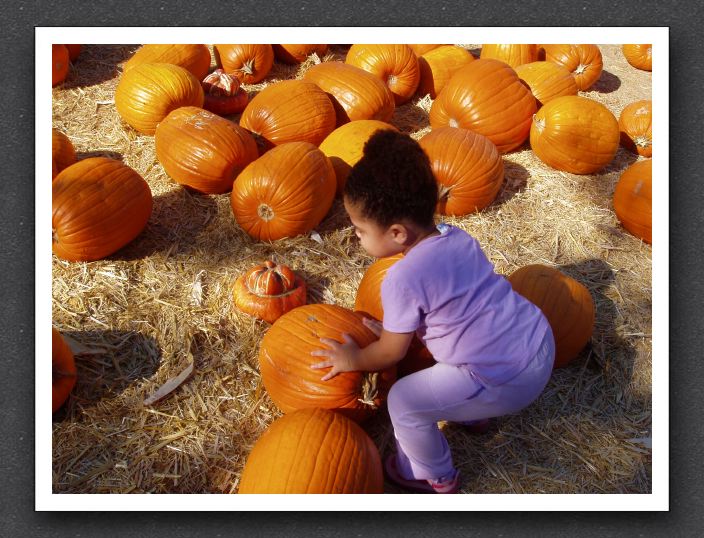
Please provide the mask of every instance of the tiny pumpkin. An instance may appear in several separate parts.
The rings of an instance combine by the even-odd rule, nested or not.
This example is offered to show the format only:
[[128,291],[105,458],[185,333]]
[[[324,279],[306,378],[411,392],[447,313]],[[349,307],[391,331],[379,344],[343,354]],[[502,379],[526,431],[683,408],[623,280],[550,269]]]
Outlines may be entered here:
[[652,44],[624,44],[622,47],[622,51],[626,59],[630,65],[638,69],[648,71],[652,71]]
[[310,55],[315,53],[318,57],[322,58],[326,53],[328,49],[328,44],[274,44],[273,47],[275,58],[281,62],[294,65],[304,62]]
[[227,72],[234,74],[241,83],[248,84],[255,84],[261,81],[269,74],[274,62],[274,52],[271,44],[218,44],[213,47],[214,54],[217,65]]
[[201,83],[204,91],[204,103],[203,108],[220,115],[230,115],[242,112],[248,103],[249,100],[248,93],[241,88],[239,82],[235,76],[224,72],[225,71],[219,68],[206,76]]
[[57,329],[52,326],[52,413],[54,413],[64,404],[75,385],[77,377],[77,370],[75,364],[73,352]]
[[176,65],[184,68],[193,74],[198,80],[202,80],[208,72],[211,62],[211,56],[207,46],[203,44],[145,44],[137,50],[133,56],[124,64],[123,71],[125,72],[139,65],[146,63],[164,63]]
[[616,186],[613,197],[614,210],[619,220],[625,229],[633,235],[650,244],[652,243],[652,159],[634,162],[622,173]]
[[481,48],[480,59],[495,59],[504,62],[514,68],[520,65],[537,61],[538,57],[538,47],[534,44],[483,44]]
[[69,66],[69,52],[65,45],[61,44],[52,44],[52,87],[57,85],[63,82],[68,74]]
[[72,143],[66,134],[52,127],[52,180],[60,172],[72,164],[76,163],[76,154]]
[[569,70],[572,74],[579,90],[584,91],[588,89],[600,78],[603,68],[602,54],[598,46],[593,44],[548,44],[542,45],[545,55],[545,60],[561,65]]
[[629,104],[622,110],[618,120],[622,145],[628,149],[644,157],[652,157],[652,100],[640,100]]

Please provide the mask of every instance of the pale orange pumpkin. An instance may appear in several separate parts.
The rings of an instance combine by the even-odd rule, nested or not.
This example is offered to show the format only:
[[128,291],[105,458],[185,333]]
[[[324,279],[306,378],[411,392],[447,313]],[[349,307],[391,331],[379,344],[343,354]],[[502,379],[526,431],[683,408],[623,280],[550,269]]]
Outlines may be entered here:
[[145,44],[137,50],[133,56],[123,65],[123,73],[139,65],[146,63],[164,63],[176,65],[184,68],[190,72],[200,81],[207,75],[211,62],[211,56],[207,46],[203,44]]
[[652,71],[652,44],[624,44],[622,47],[622,51],[626,59],[630,65],[638,69],[648,71]]
[[298,64],[304,62],[310,55],[314,53],[321,59],[326,53],[328,49],[328,44],[272,44],[276,60],[289,64]]
[[75,385],[77,378],[77,371],[73,353],[71,349],[65,341],[59,331],[52,327],[52,413],[54,413],[64,404]]
[[584,91],[588,89],[600,78],[603,68],[603,62],[601,52],[597,45],[591,44],[547,44],[542,46],[545,52],[545,60],[555,63],[568,69],[572,74],[579,90]]
[[456,71],[474,60],[472,54],[466,49],[452,45],[444,45],[432,49],[422,54],[418,58],[420,73],[420,80],[417,91],[418,95],[423,96],[427,94],[434,100]]
[[652,159],[634,162],[621,175],[614,191],[613,202],[615,212],[623,227],[633,235],[648,243],[652,243]]
[[652,157],[652,100],[640,100],[629,104],[622,111],[618,120],[620,131],[622,145],[628,149],[644,157]]
[[480,59],[493,59],[505,62],[510,66],[514,68],[520,65],[537,61],[538,57],[538,47],[534,44],[483,44],[481,48]]
[[577,85],[573,76],[566,68],[553,62],[541,61],[537,61],[516,66],[515,70],[519,78],[529,86],[532,93],[538,102],[539,107],[557,97],[569,95],[577,95],[578,91]]
[[60,172],[72,164],[76,163],[76,154],[72,143],[66,134],[52,127],[52,180]]
[[217,65],[222,68],[225,72],[234,74],[242,84],[255,84],[261,81],[269,74],[274,62],[274,50],[270,44],[216,44],[213,49]]

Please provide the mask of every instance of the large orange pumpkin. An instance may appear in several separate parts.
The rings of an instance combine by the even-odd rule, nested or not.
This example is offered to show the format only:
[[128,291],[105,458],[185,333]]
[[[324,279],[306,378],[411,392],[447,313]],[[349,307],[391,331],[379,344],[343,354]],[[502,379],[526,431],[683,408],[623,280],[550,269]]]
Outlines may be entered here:
[[615,188],[613,199],[614,209],[619,220],[625,229],[635,236],[650,244],[652,240],[652,161],[651,159],[636,162],[629,166],[622,174]]
[[530,144],[535,154],[550,167],[575,174],[590,174],[599,170],[611,162],[618,148],[620,137],[618,122],[612,113],[604,105],[586,97],[576,96],[564,96],[552,100],[543,106],[535,115],[530,132]]
[[568,95],[577,95],[578,91],[577,85],[573,76],[566,68],[553,62],[541,61],[536,61],[517,66],[515,70],[519,78],[527,84],[538,102],[539,107],[557,97]]
[[77,162],[64,170],[54,178],[52,185],[52,250],[60,258],[72,261],[90,261],[103,258],[115,252],[137,237],[146,225],[152,210],[152,195],[148,184],[138,173],[120,161],[103,157],[92,157]]
[[652,157],[652,100],[640,100],[629,104],[622,111],[618,120],[621,138],[621,143],[628,149],[644,157]]
[[319,340],[323,336],[343,343],[342,333],[347,333],[362,348],[376,340],[375,336],[362,322],[362,316],[340,306],[328,304],[308,304],[294,309],[277,319],[264,336],[260,344],[259,363],[263,384],[272,400],[282,412],[286,413],[303,408],[318,407],[337,411],[354,420],[361,421],[372,415],[385,400],[389,389],[395,378],[395,367],[378,372],[344,372],[327,381],[321,380],[327,370],[314,369],[309,366],[323,359],[310,353],[314,350],[326,348]]
[[472,54],[466,49],[452,45],[443,45],[425,52],[418,57],[420,73],[420,79],[417,91],[418,95],[423,96],[428,94],[434,100],[456,71],[474,60]]
[[267,322],[272,323],[282,315],[296,307],[306,304],[307,296],[307,289],[305,281],[286,265],[280,264],[268,260],[263,264],[257,265],[238,277],[235,283],[233,294],[234,302],[237,308],[251,315]]
[[67,399],[76,382],[77,374],[73,353],[61,335],[59,331],[52,327],[52,413],[55,413],[63,404]]
[[68,137],[58,129],[52,128],[52,180],[59,172],[76,162],[76,154],[72,143]]
[[520,65],[533,62],[538,59],[538,47],[534,44],[483,44],[481,48],[480,59],[494,59],[502,61],[514,68]]
[[186,69],[190,72],[200,81],[207,75],[211,62],[211,56],[207,46],[203,44],[145,44],[137,50],[133,56],[124,64],[123,69],[124,73],[138,65],[146,63],[164,63],[177,65]]
[[298,64],[304,62],[311,54],[315,53],[321,58],[325,55],[328,49],[328,44],[274,44],[273,49],[276,59],[284,63],[291,64]]
[[572,74],[579,90],[583,91],[588,89],[600,78],[603,68],[602,54],[597,45],[591,44],[547,44],[542,46],[545,52],[545,60],[555,63],[568,69]]
[[296,410],[277,419],[256,442],[246,461],[238,488],[238,494],[261,493],[286,494],[331,494],[340,493],[363,494],[383,493],[383,474],[380,455],[373,441],[359,425],[338,413],[318,408]]
[[469,130],[455,127],[440,127],[431,131],[419,140],[420,145],[428,156],[434,176],[439,185],[439,197],[436,211],[443,215],[460,216],[483,209],[493,201],[501,188],[504,176],[504,168],[502,159],[495,145],[486,137]]
[[52,86],[55,86],[64,81],[68,73],[69,67],[69,50],[62,44],[52,44]]
[[213,47],[215,59],[219,67],[222,67],[225,72],[234,74],[242,84],[256,84],[265,78],[271,70],[274,60],[274,52],[271,44],[218,44]]
[[430,112],[430,124],[433,129],[444,126],[459,127],[472,130],[489,138],[497,147],[501,154],[520,147],[529,135],[532,117],[537,109],[536,101],[529,89],[520,80],[513,69],[505,63],[490,59],[476,60],[457,70],[432,104]]
[[163,120],[171,111],[184,106],[203,107],[204,95],[200,80],[184,68],[176,65],[163,63],[146,63],[135,66],[123,74],[115,91],[115,106],[122,119],[132,127],[143,134],[153,135],[159,122]]
[[240,119],[240,125],[254,134],[261,150],[267,150],[276,145],[296,141],[304,141],[317,146],[336,127],[336,111],[330,99],[323,90],[311,82],[300,80],[283,80],[267,86],[252,99],[244,110]]
[[157,127],[155,135],[156,156],[168,175],[180,184],[201,193],[212,194],[220,194],[230,191],[237,175],[249,164],[259,157],[256,143],[250,133],[238,125],[218,115],[200,108],[188,106],[173,110]]
[[247,166],[237,178],[232,189],[231,204],[235,218],[242,229],[252,237],[259,240],[270,241],[286,237],[291,237],[309,232],[325,217],[333,202],[336,187],[335,172],[327,157],[315,146],[306,142],[290,142],[274,148]]
[[376,76],[385,83],[393,95],[396,105],[401,105],[410,99],[416,91],[420,78],[420,72],[416,55],[408,45],[402,44],[353,44],[348,51],[345,62],[365,70]]
[[554,367],[563,367],[575,358],[591,338],[593,332],[595,311],[593,300],[587,288],[580,283],[556,269],[543,265],[535,264],[522,267],[511,274],[508,279],[515,291],[538,306],[546,317],[551,327],[556,345],[556,357]]
[[626,59],[630,65],[638,69],[648,71],[652,71],[652,44],[624,44],[622,47],[622,51]]
[[308,69],[304,75],[303,80],[314,83],[330,96],[336,112],[336,125],[341,125],[350,121],[371,119],[387,122],[391,120],[395,109],[394,97],[384,83],[375,76],[360,68],[339,61],[331,61],[318,64]]
[[351,121],[340,126],[327,136],[318,148],[330,159],[335,172],[337,184],[336,194],[341,194],[352,167],[361,159],[365,142],[378,130],[385,129],[397,131],[396,127],[388,123],[371,119]]

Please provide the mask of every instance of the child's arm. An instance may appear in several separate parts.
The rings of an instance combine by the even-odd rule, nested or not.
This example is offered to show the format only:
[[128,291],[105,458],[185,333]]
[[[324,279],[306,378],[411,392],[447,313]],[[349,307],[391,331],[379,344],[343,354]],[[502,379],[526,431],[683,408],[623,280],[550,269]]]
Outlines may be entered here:
[[365,325],[376,332],[380,339],[361,349],[348,334],[342,334],[345,343],[341,344],[334,340],[327,338],[321,338],[321,343],[325,344],[330,349],[320,349],[312,351],[311,355],[328,357],[324,361],[312,364],[310,368],[333,368],[321,379],[325,381],[331,379],[341,372],[352,371],[378,371],[389,367],[401,360],[405,355],[414,333],[392,333],[381,329],[380,324],[375,324],[365,319]]

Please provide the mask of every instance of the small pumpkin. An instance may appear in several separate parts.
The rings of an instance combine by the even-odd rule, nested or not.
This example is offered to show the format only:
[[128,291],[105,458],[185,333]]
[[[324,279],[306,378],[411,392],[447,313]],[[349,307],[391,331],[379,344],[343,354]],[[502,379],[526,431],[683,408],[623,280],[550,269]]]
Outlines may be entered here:
[[331,163],[319,148],[307,142],[290,142],[273,148],[246,167],[237,178],[232,188],[231,205],[235,219],[241,228],[254,239],[268,241],[299,235],[309,232],[325,217],[333,202],[336,186],[335,173]]
[[143,134],[154,135],[157,126],[171,111],[184,106],[202,107],[204,102],[204,93],[199,80],[186,69],[177,65],[164,63],[142,63],[123,73],[115,91],[115,106],[122,119],[133,128]]
[[235,123],[198,107],[186,106],[174,110],[157,126],[154,139],[157,158],[168,175],[178,183],[200,193],[209,194],[221,194],[230,191],[236,178],[245,167],[259,157],[256,143],[250,133]]
[[568,69],[574,77],[578,90],[583,91],[588,89],[600,78],[603,68],[602,54],[598,46],[593,44],[548,44],[542,45],[545,55],[545,60],[558,64]]
[[408,45],[402,44],[353,44],[347,52],[345,62],[369,72],[376,76],[386,84],[393,96],[396,106],[406,103],[414,94],[420,80],[420,71],[416,55]]
[[235,283],[233,294],[235,306],[244,312],[269,323],[274,323],[279,317],[292,309],[306,304],[307,296],[307,288],[304,280],[286,265],[280,264],[268,260],[263,264],[257,265],[238,277]]
[[77,59],[80,54],[82,45],[78,44],[65,44],[64,46],[68,49],[69,55],[69,59],[72,63],[73,62]]
[[276,60],[288,64],[299,64],[305,61],[310,55],[314,53],[321,58],[325,55],[328,49],[328,44],[274,44],[273,49]]
[[227,72],[234,74],[241,83],[248,84],[255,84],[261,81],[269,74],[274,62],[274,52],[271,44],[220,44],[213,47],[214,54],[217,65]]
[[203,108],[220,115],[230,115],[242,112],[248,103],[249,100],[248,93],[241,88],[238,80],[234,75],[226,73],[220,68],[207,75],[201,83],[204,91],[204,103]]
[[194,75],[200,81],[205,77],[210,67],[211,61],[211,57],[210,52],[207,46],[203,44],[145,44],[137,50],[133,56],[123,65],[123,73],[139,65],[147,63],[163,63],[177,65],[184,68]]
[[619,145],[620,135],[618,123],[615,117],[604,105],[586,97],[576,96],[564,96],[549,101],[535,115],[530,132],[530,144],[535,154],[546,164],[555,169],[576,174],[591,174],[601,169],[613,160]]
[[322,381],[325,370],[310,368],[312,364],[320,361],[320,357],[311,355],[312,350],[325,348],[319,339],[324,336],[343,343],[342,333],[347,333],[362,348],[376,340],[376,336],[362,322],[362,316],[348,309],[333,304],[308,304],[294,309],[277,319],[264,336],[260,344],[259,363],[262,381],[271,399],[283,413],[289,413],[298,409],[317,407],[337,411],[359,423],[374,414],[385,400],[389,389],[395,378],[395,367],[378,372],[344,372],[327,381]]
[[60,258],[71,261],[91,261],[103,258],[115,252],[136,238],[146,225],[152,210],[152,195],[148,184],[138,173],[120,161],[103,157],[93,157],[81,160],[62,171],[52,182],[52,251]]
[[613,197],[614,210],[620,222],[627,231],[649,244],[652,244],[652,159],[634,162],[622,173],[616,186]]
[[72,164],[73,164],[77,161],[75,150],[72,143],[66,134],[52,127],[52,180],[60,172]]
[[622,51],[626,59],[630,65],[638,69],[648,71],[652,71],[652,44],[624,44],[622,47]]
[[556,348],[555,368],[565,366],[574,359],[589,341],[593,332],[595,313],[593,300],[587,288],[577,281],[558,270],[541,264],[535,264],[522,267],[510,274],[508,280],[515,291],[539,307],[549,322],[554,336]]
[[379,494],[383,493],[383,474],[380,455],[373,441],[359,425],[340,414],[325,409],[311,408],[294,411],[275,420],[257,441],[248,456],[239,483],[238,494],[270,493],[277,494]]
[[65,45],[61,44],[52,44],[52,87],[62,83],[66,78],[69,68],[69,52]]
[[474,60],[472,54],[466,49],[452,45],[443,45],[427,51],[418,57],[420,73],[420,79],[417,91],[418,95],[423,96],[428,94],[434,100],[456,71]]
[[532,93],[536,99],[539,107],[557,97],[568,95],[577,95],[578,91],[577,85],[573,76],[566,68],[553,62],[541,61],[537,61],[516,66],[515,70],[519,78],[529,86]]
[[629,104],[622,111],[618,120],[622,145],[631,151],[645,157],[652,157],[652,100],[640,100]]
[[64,403],[68,398],[75,385],[77,377],[77,371],[72,350],[65,341],[60,333],[56,328],[52,327],[52,413],[55,413]]
[[504,62],[514,68],[520,65],[537,61],[538,57],[538,47],[534,44],[483,44],[481,48],[480,59],[495,59]]
[[419,140],[420,145],[428,156],[433,173],[438,183],[439,191],[438,203],[436,211],[443,215],[460,216],[484,209],[495,199],[503,183],[504,175],[503,161],[495,145],[486,137],[469,130],[455,127],[440,127],[431,131]]

